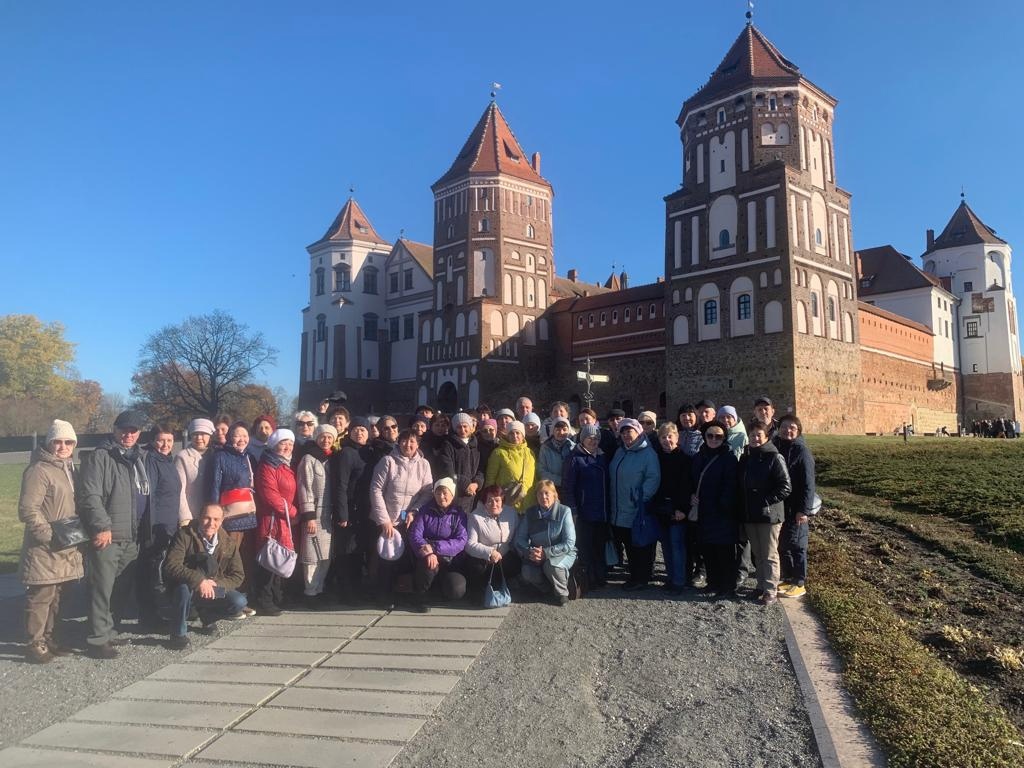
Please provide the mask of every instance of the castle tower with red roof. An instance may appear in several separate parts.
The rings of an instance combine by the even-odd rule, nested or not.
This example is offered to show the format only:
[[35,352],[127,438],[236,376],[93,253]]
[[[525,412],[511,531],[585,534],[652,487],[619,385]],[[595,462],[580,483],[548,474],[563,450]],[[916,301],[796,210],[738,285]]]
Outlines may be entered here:
[[696,391],[747,408],[759,394],[773,393],[779,401],[794,404],[810,432],[860,432],[862,428],[855,267],[850,219],[850,195],[836,184],[832,125],[837,100],[806,78],[751,22],[747,24],[703,87],[684,101],[677,119],[683,150],[682,187],[666,197],[667,401],[678,403]]
[[418,393],[420,402],[430,402],[446,411],[476,406],[482,397],[494,399],[529,389],[532,381],[544,381],[551,369],[548,321],[541,317],[548,305],[554,274],[552,226],[552,185],[541,175],[539,153],[527,156],[495,101],[491,100],[448,170],[432,186],[434,197],[434,293],[432,310],[421,316]]

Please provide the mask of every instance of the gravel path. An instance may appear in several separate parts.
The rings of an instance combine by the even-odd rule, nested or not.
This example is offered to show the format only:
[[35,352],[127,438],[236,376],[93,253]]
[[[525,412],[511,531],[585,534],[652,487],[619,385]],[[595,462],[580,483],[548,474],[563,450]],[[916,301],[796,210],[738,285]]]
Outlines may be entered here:
[[393,764],[402,768],[461,765],[542,766],[675,766],[798,767],[821,766],[805,708],[785,647],[781,609],[766,610],[748,602],[710,602],[694,594],[677,600],[663,600],[659,589],[633,595],[612,587],[562,609],[540,604],[518,604],[487,648],[438,711]]

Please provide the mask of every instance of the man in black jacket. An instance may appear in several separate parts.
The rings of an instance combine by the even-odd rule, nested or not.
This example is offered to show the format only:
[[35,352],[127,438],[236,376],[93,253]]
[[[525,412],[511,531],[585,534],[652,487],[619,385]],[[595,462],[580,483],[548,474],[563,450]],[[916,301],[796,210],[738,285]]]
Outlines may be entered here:
[[83,455],[76,492],[78,513],[91,539],[91,547],[87,553],[90,597],[89,616],[88,655],[94,658],[111,659],[119,655],[112,643],[116,633],[113,611],[122,608],[134,579],[134,569],[138,554],[138,522],[142,516],[150,488],[143,455],[136,444],[145,421],[139,412],[128,410],[118,415],[114,423],[113,437],[95,450]]

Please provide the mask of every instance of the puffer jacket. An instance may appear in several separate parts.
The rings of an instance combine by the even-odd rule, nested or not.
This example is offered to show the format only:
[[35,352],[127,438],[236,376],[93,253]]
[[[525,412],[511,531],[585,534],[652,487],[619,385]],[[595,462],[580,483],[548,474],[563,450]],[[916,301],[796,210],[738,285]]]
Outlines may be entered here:
[[198,520],[189,525],[179,528],[172,539],[163,567],[163,576],[167,583],[185,583],[194,591],[204,579],[212,578],[218,586],[228,590],[238,589],[244,579],[242,560],[236,542],[222,530],[218,534],[212,564],[206,550],[202,536],[198,529]]
[[440,470],[434,477],[435,481],[443,477],[450,477],[456,481],[456,501],[465,512],[467,501],[473,497],[465,491],[468,485],[476,483],[479,491],[483,484],[484,474],[480,459],[477,438],[472,436],[465,442],[454,434],[448,434],[440,447],[438,463]]
[[247,453],[240,453],[229,447],[224,447],[213,455],[208,477],[209,487],[207,498],[208,503],[218,504],[223,493],[229,490],[254,487],[255,463]]
[[492,453],[488,463],[485,480],[485,486],[497,485],[505,487],[521,480],[524,492],[513,505],[521,515],[531,505],[535,503],[534,490],[536,462],[532,452],[526,443],[513,444],[502,438]]
[[203,453],[190,446],[179,452],[175,457],[175,466],[181,486],[181,493],[178,518],[180,523],[200,518],[203,506],[206,502],[206,495],[208,491],[208,483],[206,477],[214,452],[211,448]]
[[814,457],[800,435],[793,441],[787,441],[777,435],[772,441],[787,464],[792,490],[784,502],[786,522],[793,522],[796,516],[802,514],[808,515],[812,512],[816,490],[815,463]]
[[56,584],[81,578],[83,574],[83,559],[79,549],[75,548],[58,552],[51,551],[49,546],[52,535],[51,522],[73,517],[76,511],[72,462],[59,459],[47,450],[39,447],[34,454],[30,464],[24,472],[18,508],[19,520],[25,524],[19,571],[20,580],[27,586]]
[[272,536],[276,541],[289,549],[295,550],[290,527],[297,516],[296,501],[296,477],[288,461],[273,451],[265,450],[256,469],[255,494],[256,513],[258,518],[257,539],[259,547]]
[[369,480],[370,472],[367,468],[367,461],[372,458],[373,450],[370,446],[361,446],[347,437],[340,451],[333,452],[328,462],[331,489],[333,518],[336,523],[358,524],[367,518],[369,511]]
[[694,491],[698,497],[697,539],[701,544],[712,545],[736,544],[738,531],[736,509],[736,502],[738,461],[724,441],[714,450],[704,445],[693,459],[691,475]]
[[575,447],[574,441],[570,438],[566,438],[560,446],[556,445],[553,438],[549,438],[541,444],[538,459],[538,469],[539,479],[546,479],[554,483],[557,487],[561,488],[563,480],[565,463]]
[[758,447],[751,446],[739,464],[741,498],[743,505],[743,520],[749,523],[776,524],[783,522],[785,517],[784,500],[791,494],[791,483],[785,461],[771,442]]
[[[314,443],[307,451],[299,463],[296,472],[297,495],[302,545],[300,552],[300,557],[303,564],[315,565],[321,560],[328,560],[330,556],[333,528],[332,512],[330,503],[329,476],[327,465],[329,457],[320,446]],[[312,536],[305,531],[305,522],[317,521],[317,533]]]
[[141,451],[136,446],[126,452],[114,440],[109,440],[93,451],[83,454],[81,468],[77,478],[76,499],[78,513],[90,536],[109,530],[114,542],[132,542],[137,540],[138,524],[144,510],[142,506],[149,491],[149,484]]
[[655,495],[661,480],[659,462],[656,454],[651,448],[646,436],[640,435],[629,448],[620,447],[612,460],[609,468],[610,486],[610,521],[614,526],[630,528],[642,503],[649,504]]
[[547,560],[555,567],[571,568],[576,558],[576,532],[571,510],[563,504],[556,502],[550,510],[542,510],[537,503],[528,508],[516,531],[515,542],[516,550],[524,562],[529,562],[528,555],[531,547],[541,547]]
[[478,504],[473,513],[467,517],[468,535],[465,551],[468,556],[487,561],[495,548],[503,557],[512,547],[521,518],[513,507],[505,505],[497,517],[491,516],[482,504]]
[[370,484],[371,519],[379,526],[389,522],[397,524],[401,510],[418,509],[432,498],[432,489],[433,481],[430,465],[424,457],[418,454],[410,458],[402,455],[397,444],[391,454],[381,459],[374,468]]
[[[162,525],[167,535],[172,536],[179,525],[182,488],[173,456],[161,454],[155,450],[147,450],[145,460],[145,464],[150,483],[148,506],[150,531],[154,531],[158,525]],[[149,531],[143,531],[143,539],[147,540],[153,536]]]
[[592,523],[608,522],[608,457],[598,448],[596,454],[590,454],[580,443],[573,450],[565,464],[560,496],[576,513],[579,519]]
[[446,509],[442,510],[433,498],[418,510],[408,532],[408,541],[414,557],[422,559],[426,556],[419,551],[422,546],[429,544],[437,556],[444,558],[453,558],[464,550],[468,537],[465,514],[453,503]]

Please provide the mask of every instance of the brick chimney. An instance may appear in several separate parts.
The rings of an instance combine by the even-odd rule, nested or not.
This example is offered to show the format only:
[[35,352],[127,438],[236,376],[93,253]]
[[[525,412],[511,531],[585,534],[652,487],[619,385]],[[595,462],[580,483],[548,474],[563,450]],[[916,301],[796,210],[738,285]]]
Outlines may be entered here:
[[578,270],[574,268],[569,270],[568,269],[567,277],[571,282],[576,283],[578,279]]
[[860,280],[862,277],[862,272],[861,257],[859,252],[855,252],[856,272],[857,279]]
[[926,235],[927,249],[931,249],[934,243],[934,231],[935,230],[931,229],[926,230]]
[[541,156],[539,152],[534,152],[531,161],[531,165],[534,171],[539,175],[541,174]]

